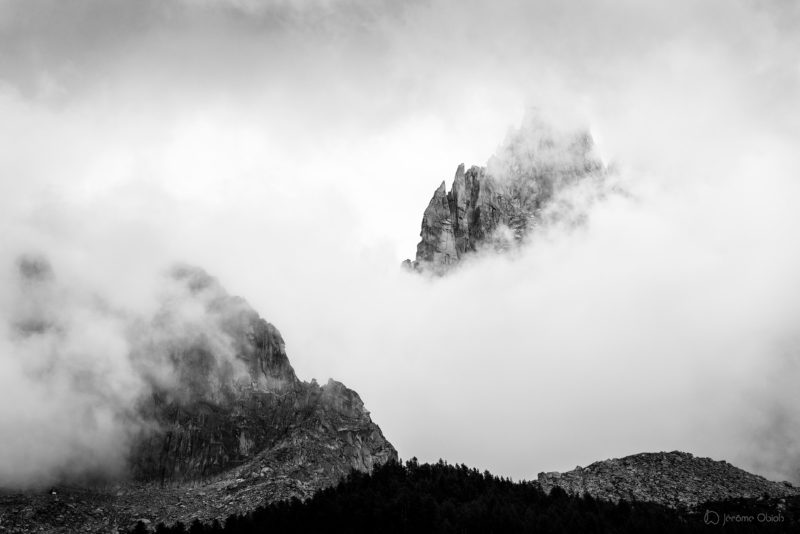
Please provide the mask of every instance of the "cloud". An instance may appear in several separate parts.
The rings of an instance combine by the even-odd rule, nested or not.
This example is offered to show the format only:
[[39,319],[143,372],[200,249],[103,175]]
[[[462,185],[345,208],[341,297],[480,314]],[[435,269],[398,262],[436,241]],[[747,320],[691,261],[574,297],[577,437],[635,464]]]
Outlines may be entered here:
[[[444,458],[519,477],[643,450],[680,449],[733,461],[771,476],[796,477],[792,354],[798,316],[796,214],[798,121],[798,9],[790,3],[730,2],[505,2],[501,5],[443,0],[408,3],[310,2],[304,4],[231,2],[20,2],[0,1],[0,143],[0,224],[3,266],[30,250],[44,250],[68,295],[98,294],[118,308],[152,314],[159,272],[176,259],[203,266],[280,328],[300,378],[335,376],[357,391],[403,457]],[[556,123],[588,122],[600,153],[630,195],[593,204],[581,229],[542,235],[514,259],[489,257],[436,282],[403,274],[397,264],[414,251],[421,215],[435,187],[461,163],[484,165],[530,104],[547,111]],[[35,442],[73,391],[64,381],[60,398],[42,389],[3,388],[3,406],[30,405],[27,424],[7,408],[0,421],[20,443]],[[113,359],[126,348],[116,344],[117,319],[99,317],[79,296],[54,300],[58,318],[101,326],[96,338],[74,339],[75,353]],[[5,334],[2,362],[4,378],[20,376],[20,352]],[[66,460],[45,449],[38,465],[48,473]],[[118,440],[99,423],[91,442]],[[4,295],[2,317],[7,325],[16,307]],[[77,406],[89,409],[97,399],[77,396]],[[126,380],[128,370],[119,365],[115,380]],[[49,353],[36,346],[31,362]],[[108,395],[120,394],[108,379]],[[11,273],[2,286],[14,287]]]
[[[43,255],[27,254],[15,261],[15,272],[5,279],[8,299],[3,304],[1,382],[6,400],[0,413],[0,429],[5,437],[0,473],[5,488],[26,488],[66,482],[106,481],[131,476],[127,460],[141,438],[159,427],[152,408],[142,408],[153,395],[183,404],[196,402],[221,403],[229,399],[239,385],[251,385],[251,375],[241,347],[243,334],[249,330],[252,310],[243,299],[230,298],[217,281],[198,268],[176,266],[153,284],[154,311],[131,308],[131,302],[115,303],[61,278]],[[261,387],[275,387],[264,379]]]
[[88,295],[76,294],[69,288],[58,285],[52,268],[45,258],[38,256],[24,256],[17,263],[16,280],[4,280],[8,298],[3,307],[2,384],[4,399],[0,423],[4,437],[3,455],[0,461],[0,474],[6,486],[46,483],[62,477],[94,477],[104,474],[125,472],[124,458],[129,435],[137,430],[139,422],[133,413],[133,404],[142,388],[139,378],[130,364],[124,332],[125,320]]

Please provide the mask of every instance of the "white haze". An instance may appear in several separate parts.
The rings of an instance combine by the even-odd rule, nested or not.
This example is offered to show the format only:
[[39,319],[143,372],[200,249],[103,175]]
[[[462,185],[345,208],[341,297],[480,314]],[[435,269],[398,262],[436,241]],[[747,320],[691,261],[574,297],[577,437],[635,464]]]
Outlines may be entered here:
[[[800,14],[794,4],[741,1],[616,2],[390,2],[44,1],[0,1],[0,295],[3,335],[0,357],[0,480],[17,484],[69,469],[119,468],[127,432],[125,410],[142,388],[135,380],[117,313],[148,316],[157,307],[159,274],[175,260],[200,265],[282,330],[292,364],[303,380],[333,376],[358,392],[401,457],[460,462],[517,478],[642,451],[679,449],[732,462],[771,477],[797,479],[800,465],[797,336],[800,317],[799,161]],[[568,231],[555,228],[514,256],[476,259],[446,278],[433,280],[404,273],[398,263],[414,254],[422,212],[442,178],[450,185],[457,163],[484,164],[530,105],[541,109],[558,125],[588,124],[603,159],[616,167],[615,181],[630,193],[591,205],[586,226]],[[15,258],[30,251],[48,256],[63,294],[48,309],[64,319],[67,343],[22,348],[9,329],[19,311]],[[70,371],[54,366],[46,382],[30,368],[47,356],[69,366],[98,370],[91,395],[72,385]]]

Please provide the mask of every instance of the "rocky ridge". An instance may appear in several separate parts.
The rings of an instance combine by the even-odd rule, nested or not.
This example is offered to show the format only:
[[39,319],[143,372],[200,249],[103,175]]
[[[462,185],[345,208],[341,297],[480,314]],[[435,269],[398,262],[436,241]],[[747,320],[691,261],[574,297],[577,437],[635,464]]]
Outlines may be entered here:
[[595,498],[614,501],[620,500],[653,502],[673,508],[690,510],[705,502],[739,498],[782,498],[800,495],[800,489],[787,482],[774,482],[736,467],[727,462],[698,457],[684,452],[643,453],[616,459],[601,461],[563,473],[554,472],[538,473],[538,484],[546,491],[559,487],[572,494],[580,495],[587,493]]
[[483,249],[505,251],[517,245],[538,226],[560,216],[554,208],[561,193],[582,182],[590,181],[601,182],[605,175],[605,168],[594,152],[594,143],[590,134],[582,130],[563,132],[554,129],[535,116],[528,116],[518,131],[512,133],[485,167],[472,166],[466,171],[463,162],[457,169],[449,192],[444,181],[435,191],[423,216],[415,260],[404,260],[404,266],[413,270],[443,274],[467,256]]

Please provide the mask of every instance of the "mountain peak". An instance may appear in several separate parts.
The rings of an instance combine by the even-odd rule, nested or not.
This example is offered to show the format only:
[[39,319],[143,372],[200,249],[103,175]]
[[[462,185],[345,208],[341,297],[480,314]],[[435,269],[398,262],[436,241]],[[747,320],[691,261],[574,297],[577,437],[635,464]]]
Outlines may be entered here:
[[[367,471],[397,457],[397,452],[371,418],[359,394],[332,378],[325,385],[299,380],[289,360],[284,339],[276,327],[262,318],[243,298],[230,295],[217,279],[198,267],[179,265],[166,272],[156,309],[142,314],[113,312],[123,349],[117,356],[124,362],[125,396],[109,397],[104,375],[94,378],[95,364],[76,369],[56,359],[46,361],[48,372],[62,371],[66,379],[80,385],[85,413],[94,405],[108,408],[108,418],[118,423],[119,430],[110,446],[102,434],[90,443],[102,451],[113,446],[113,464],[75,461],[52,469],[45,481],[18,487],[5,482],[7,490],[68,484],[64,497],[82,504],[81,513],[71,511],[68,530],[108,530],[111,521],[131,522],[139,516],[166,522],[223,519],[232,513],[245,513],[266,501],[308,497],[318,490],[333,485],[353,470]],[[47,259],[30,254],[16,261],[20,287],[17,317],[12,325],[20,343],[47,342],[49,347],[69,342],[70,325],[61,308],[72,309]],[[26,503],[39,503],[46,507],[62,501],[54,494],[32,491],[12,497]],[[19,516],[21,532],[37,528],[35,517]],[[101,307],[93,317],[106,318],[108,307]],[[9,511],[0,504],[0,517]],[[99,503],[107,511],[95,513]]]
[[563,191],[588,177],[603,177],[604,167],[594,153],[594,142],[587,130],[559,130],[546,123],[537,114],[527,116],[519,130],[511,132],[485,167],[472,166],[466,172],[464,163],[458,164],[449,193],[444,182],[436,189],[423,216],[415,260],[406,260],[403,265],[414,270],[443,274],[465,257],[482,249],[506,250],[519,243],[538,225],[543,223],[543,210]]
[[[142,480],[177,481],[207,477],[251,461],[256,454],[265,454],[278,443],[290,437],[292,443],[319,440],[320,445],[336,443],[336,448],[304,444],[321,453],[320,459],[306,453],[307,469],[316,469],[315,462],[329,463],[332,471],[312,476],[321,484],[330,484],[352,467],[366,469],[396,456],[396,452],[369,417],[358,394],[332,379],[322,388],[315,382],[307,383],[298,379],[286,353],[284,340],[277,328],[260,317],[244,299],[229,295],[215,278],[198,268],[182,265],[170,270],[170,277],[179,284],[148,326],[148,342],[138,348],[140,356],[167,370],[151,381],[152,395],[141,400],[138,410],[149,423],[132,450],[133,475]],[[354,440],[359,447],[339,447],[340,439],[346,442]]]

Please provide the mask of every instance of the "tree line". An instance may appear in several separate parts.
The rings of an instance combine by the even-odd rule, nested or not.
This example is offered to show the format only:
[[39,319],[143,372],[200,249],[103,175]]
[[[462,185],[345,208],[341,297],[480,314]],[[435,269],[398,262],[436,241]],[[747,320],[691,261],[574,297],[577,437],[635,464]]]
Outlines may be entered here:
[[[798,499],[782,504],[778,512],[783,520],[768,522],[756,521],[709,525],[702,509],[693,513],[681,512],[652,503],[622,501],[615,503],[595,499],[587,494],[580,496],[569,495],[558,487],[546,494],[535,482],[516,482],[462,465],[450,465],[441,460],[435,464],[421,464],[413,459],[403,464],[393,461],[374,469],[372,473],[353,472],[334,487],[322,490],[306,501],[294,500],[266,504],[247,514],[232,515],[223,522],[157,525],[156,534],[281,533],[421,533],[484,534],[514,532],[531,533],[648,533],[743,532],[798,532]],[[766,503],[754,499],[711,504],[719,513],[763,510]],[[132,533],[141,534],[148,531],[139,523]]]

